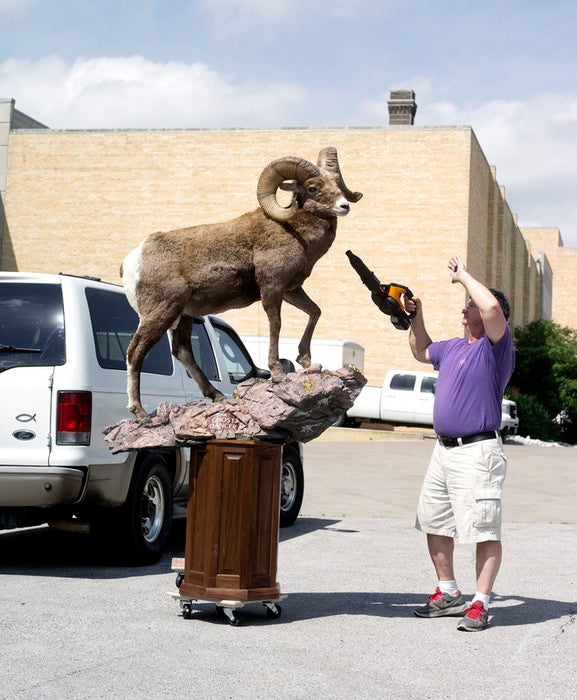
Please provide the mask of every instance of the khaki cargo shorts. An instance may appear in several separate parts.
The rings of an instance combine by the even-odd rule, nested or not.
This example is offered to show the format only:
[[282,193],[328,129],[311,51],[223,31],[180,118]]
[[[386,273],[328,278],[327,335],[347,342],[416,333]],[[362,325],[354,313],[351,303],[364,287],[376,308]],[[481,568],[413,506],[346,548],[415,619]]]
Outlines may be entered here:
[[450,448],[444,447],[437,441],[425,476],[419,500],[415,527],[423,532],[456,538],[462,543],[472,543],[501,539],[501,509],[502,487],[506,473],[507,458],[499,438],[495,438]]

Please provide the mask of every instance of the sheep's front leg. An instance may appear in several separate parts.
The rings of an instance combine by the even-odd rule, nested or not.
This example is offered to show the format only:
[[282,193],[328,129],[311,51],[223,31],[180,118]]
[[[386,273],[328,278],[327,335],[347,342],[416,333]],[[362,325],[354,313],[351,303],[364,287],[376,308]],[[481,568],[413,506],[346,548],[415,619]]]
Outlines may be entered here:
[[313,334],[318,321],[321,315],[321,311],[317,304],[311,300],[301,286],[297,289],[285,292],[283,299],[308,315],[309,319],[298,347],[299,355],[298,353],[297,362],[306,368],[310,366],[311,362],[311,354],[310,347]]
[[193,318],[189,316],[182,316],[173,332],[172,339],[172,353],[182,364],[198,385],[204,396],[216,401],[224,398],[224,395],[213,386],[208,380],[198,365],[195,359],[192,351],[191,338],[193,323]]
[[268,364],[273,382],[280,381],[284,378],[285,373],[279,358],[279,341],[281,325],[281,314],[280,314],[282,299],[280,295],[262,296],[262,303],[269,322],[269,343]]

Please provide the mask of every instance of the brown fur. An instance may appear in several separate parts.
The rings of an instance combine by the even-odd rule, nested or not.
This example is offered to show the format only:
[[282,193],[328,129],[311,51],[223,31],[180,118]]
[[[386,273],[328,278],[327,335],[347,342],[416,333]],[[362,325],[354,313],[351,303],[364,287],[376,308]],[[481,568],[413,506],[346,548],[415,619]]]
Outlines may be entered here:
[[[336,235],[336,216],[348,213],[348,206],[334,174],[321,170],[321,176],[312,178],[294,189],[300,208],[289,222],[277,222],[258,209],[229,221],[152,234],[143,242],[138,279],[133,300],[140,317],[140,323],[127,352],[129,409],[141,420],[148,418],[140,402],[140,373],[144,357],[169,328],[173,328],[172,351],[198,383],[204,395],[216,399],[223,397],[208,381],[194,360],[190,340],[192,317],[248,306],[260,298],[269,321],[270,333],[269,366],[274,381],[285,376],[277,353],[281,323],[281,303],[286,301],[308,314],[308,322],[299,345],[298,363],[310,366],[310,342],[321,311],[301,287],[317,260],[328,251]],[[312,182],[318,187],[307,189],[307,184]]]

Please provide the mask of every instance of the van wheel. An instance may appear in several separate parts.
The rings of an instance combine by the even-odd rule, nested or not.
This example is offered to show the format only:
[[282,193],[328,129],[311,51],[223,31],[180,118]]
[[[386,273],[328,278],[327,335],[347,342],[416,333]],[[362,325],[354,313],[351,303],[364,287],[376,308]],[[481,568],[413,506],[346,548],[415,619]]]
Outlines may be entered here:
[[281,483],[280,506],[280,527],[286,527],[292,525],[295,521],[300,511],[304,493],[304,473],[299,451],[297,446],[293,444],[288,444],[283,447],[282,458]]
[[121,507],[113,510],[105,522],[107,546],[126,563],[137,565],[148,565],[157,562],[164,551],[171,527],[173,506],[171,478],[165,461],[159,454],[149,454],[137,461],[126,501]]

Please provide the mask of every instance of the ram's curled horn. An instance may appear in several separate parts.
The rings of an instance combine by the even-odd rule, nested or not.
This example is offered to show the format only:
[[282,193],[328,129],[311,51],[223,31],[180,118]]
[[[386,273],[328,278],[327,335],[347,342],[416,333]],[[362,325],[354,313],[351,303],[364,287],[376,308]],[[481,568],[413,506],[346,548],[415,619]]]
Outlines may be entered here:
[[317,163],[318,167],[336,174],[338,184],[347,200],[354,203],[360,200],[363,196],[361,192],[354,192],[348,189],[344,182],[339,166],[336,148],[332,147],[328,147],[320,150]]
[[275,160],[268,164],[260,175],[257,187],[257,196],[259,204],[267,216],[279,222],[287,221],[295,215],[298,209],[298,204],[295,196],[289,207],[284,207],[279,204],[276,198],[277,189],[287,180],[294,180],[301,183],[312,177],[316,177],[320,175],[318,168],[308,161],[297,157],[290,156]]

